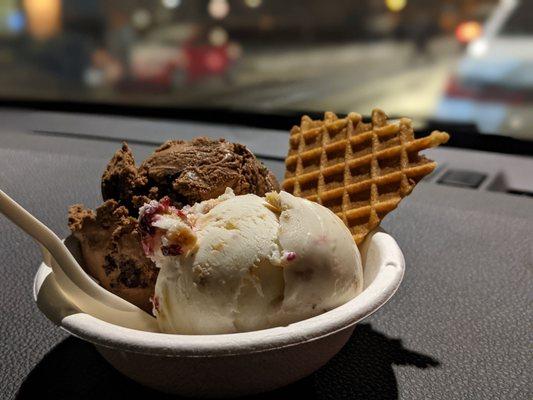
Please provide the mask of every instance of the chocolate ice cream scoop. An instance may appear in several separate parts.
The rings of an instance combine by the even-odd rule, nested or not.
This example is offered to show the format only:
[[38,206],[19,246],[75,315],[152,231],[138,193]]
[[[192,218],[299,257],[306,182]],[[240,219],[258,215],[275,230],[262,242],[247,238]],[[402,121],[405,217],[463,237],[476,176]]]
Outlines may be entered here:
[[149,199],[158,200],[164,196],[169,196],[178,207],[217,197],[225,192],[226,187],[231,187],[236,195],[253,193],[261,196],[270,191],[279,190],[278,182],[274,176],[244,145],[227,142],[223,139],[213,140],[203,137],[199,137],[189,142],[179,140],[167,141],[137,167],[130,149],[125,143],[116,153],[108,165],[102,179],[102,193],[104,200],[113,199],[130,210],[131,215],[136,215],[136,209]]
[[122,146],[114,155],[108,164],[102,178],[101,186],[102,196],[104,201],[112,199],[127,207],[131,211],[132,204],[132,200],[135,195],[135,188],[142,185],[142,180],[140,179],[133,155],[128,145],[124,142]]
[[151,260],[146,257],[140,245],[140,237],[137,228],[137,220],[129,216],[128,210],[113,200],[108,200],[94,211],[75,204],[69,208],[69,227],[80,243],[83,257],[85,270],[98,281],[103,287],[148,312],[151,311],[150,297],[153,293],[157,275],[157,270]]
[[146,202],[168,196],[177,208],[217,197],[225,192],[226,187],[232,188],[235,194],[255,194],[262,196],[271,191],[279,190],[279,185],[275,177],[244,145],[228,142],[223,139],[216,140],[200,137],[189,142],[179,140],[167,141],[137,167],[131,150],[125,142],[108,163],[102,178],[101,188],[104,203],[94,211],[77,204],[69,208],[69,228],[80,241],[86,269],[103,287],[147,311],[151,310],[150,297],[153,293],[158,271],[152,261],[145,257],[140,240],[137,221],[138,209]]
[[255,157],[245,146],[228,142],[223,139],[216,140],[200,137],[190,142],[182,141],[167,141],[142,163],[139,169],[139,180],[146,184],[149,193],[157,198],[167,195],[175,202],[185,205],[217,197],[224,193],[226,187],[231,187],[236,194],[244,194],[251,193],[260,194],[279,189],[276,179]]

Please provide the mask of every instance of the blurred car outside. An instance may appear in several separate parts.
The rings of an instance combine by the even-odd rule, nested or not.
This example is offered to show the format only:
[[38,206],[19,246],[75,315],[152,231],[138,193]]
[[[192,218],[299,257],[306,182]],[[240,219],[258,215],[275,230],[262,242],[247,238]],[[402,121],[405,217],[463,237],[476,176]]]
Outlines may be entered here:
[[241,54],[241,49],[237,44],[228,40],[227,33],[221,28],[206,29],[193,24],[182,24],[174,26],[157,29],[145,39],[134,45],[131,52],[131,83],[167,89],[195,83],[212,78],[231,79],[231,71]]
[[436,110],[435,119],[463,123],[475,123],[481,133],[497,133],[520,138],[532,139],[533,114],[531,110],[533,103],[533,33],[533,3],[528,1],[503,0],[496,8],[483,27],[480,36],[468,44],[465,54],[461,59],[456,70],[449,79],[447,86]]

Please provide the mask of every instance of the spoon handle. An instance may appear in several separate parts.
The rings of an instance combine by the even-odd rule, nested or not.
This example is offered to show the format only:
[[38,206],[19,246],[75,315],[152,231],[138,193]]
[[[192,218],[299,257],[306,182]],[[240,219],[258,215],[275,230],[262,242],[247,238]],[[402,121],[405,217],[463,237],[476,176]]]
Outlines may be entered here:
[[130,311],[132,305],[118,297],[106,291],[86,275],[76,260],[57,235],[45,225],[26,210],[4,192],[0,189],[0,212],[14,223],[48,250],[57,263],[51,263],[59,267],[69,280],[83,292],[95,299],[103,301],[109,306],[122,311]]

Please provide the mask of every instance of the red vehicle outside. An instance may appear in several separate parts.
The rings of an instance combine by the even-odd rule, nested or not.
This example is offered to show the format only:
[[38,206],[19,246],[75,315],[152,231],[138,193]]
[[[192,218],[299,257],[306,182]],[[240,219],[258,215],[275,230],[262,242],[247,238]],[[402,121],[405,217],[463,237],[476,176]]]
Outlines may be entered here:
[[220,44],[212,44],[208,32],[189,28],[187,38],[180,40],[176,37],[169,39],[168,37],[148,40],[132,49],[130,83],[136,86],[140,85],[162,89],[170,89],[174,86],[197,83],[203,80],[214,77],[227,78],[235,62],[240,56],[240,47],[236,44],[225,40]]

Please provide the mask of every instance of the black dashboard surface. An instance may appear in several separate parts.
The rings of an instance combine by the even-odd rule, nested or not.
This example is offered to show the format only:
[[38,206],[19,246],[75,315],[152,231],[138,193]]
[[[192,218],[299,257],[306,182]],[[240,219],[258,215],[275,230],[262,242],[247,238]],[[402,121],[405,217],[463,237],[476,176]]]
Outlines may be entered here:
[[[527,399],[532,397],[531,374],[531,311],[529,307],[533,264],[533,201],[529,198],[421,183],[410,197],[384,221],[383,227],[395,237],[404,253],[407,264],[405,278],[398,292],[386,306],[358,326],[349,342],[337,356],[318,372],[291,386],[255,397],[264,399],[300,396],[310,399]],[[42,316],[32,300],[32,280],[40,261],[38,246],[0,215],[0,268],[3,278],[0,282],[0,333],[2,349],[0,353],[0,399],[32,399],[43,396],[58,399],[174,398],[141,387],[118,374],[103,360],[92,346],[66,334]],[[61,236],[67,235],[66,210],[70,204],[81,202],[93,208],[100,201],[99,180],[105,164],[118,146],[116,142],[84,138],[64,137],[7,131],[0,133],[0,186]],[[133,148],[139,161],[152,150],[153,146],[134,144]],[[269,159],[267,163],[279,176],[283,170],[282,162]]]

